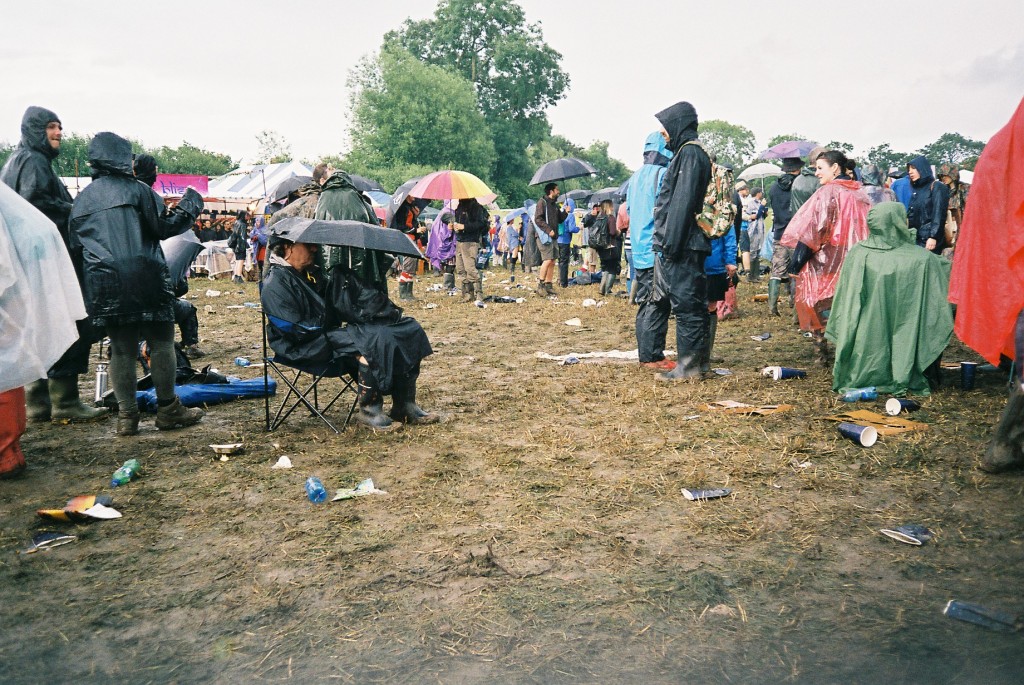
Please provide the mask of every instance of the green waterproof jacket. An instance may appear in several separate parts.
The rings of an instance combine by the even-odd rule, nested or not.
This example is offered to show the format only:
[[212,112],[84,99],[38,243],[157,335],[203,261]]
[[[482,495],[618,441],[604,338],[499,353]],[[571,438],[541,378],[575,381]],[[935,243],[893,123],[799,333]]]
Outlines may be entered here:
[[842,268],[825,334],[836,346],[833,389],[840,393],[853,388],[875,386],[880,393],[928,395],[930,391],[924,372],[942,353],[949,341],[953,330],[953,316],[947,301],[950,266],[945,260],[915,245],[915,235],[908,226],[905,207],[900,202],[884,202],[872,208],[867,217],[869,236],[849,250]]
[[[335,171],[322,186],[314,217],[315,219],[338,220],[351,220],[380,225],[368,200],[352,183],[349,175],[342,171]],[[363,249],[334,246],[325,246],[318,254],[318,264],[329,276],[331,269],[339,265],[352,272],[356,273],[365,283],[386,284],[386,274],[393,258],[378,252],[369,252]]]

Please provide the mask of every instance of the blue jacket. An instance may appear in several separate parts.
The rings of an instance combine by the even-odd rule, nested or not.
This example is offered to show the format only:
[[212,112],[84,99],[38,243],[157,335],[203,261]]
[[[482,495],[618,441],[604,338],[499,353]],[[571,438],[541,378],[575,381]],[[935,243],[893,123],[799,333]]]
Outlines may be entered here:
[[904,204],[905,208],[909,210],[910,202],[913,192],[909,176],[904,176],[892,182],[890,189],[895,193],[897,200]]
[[566,219],[560,226],[557,242],[559,244],[570,244],[572,239],[572,235],[579,232],[574,213],[576,206],[574,200],[570,198],[566,201],[565,205],[568,215]]
[[628,182],[627,196],[626,200],[630,223],[630,235],[634,269],[654,268],[653,236],[654,232],[654,207],[661,188],[666,169],[673,155],[667,148],[660,132],[654,132],[647,137],[644,149],[644,165],[634,173]]
[[705,271],[708,276],[726,274],[726,264],[736,265],[737,251],[736,231],[729,230],[722,237],[710,241],[712,250],[710,254],[705,260]]

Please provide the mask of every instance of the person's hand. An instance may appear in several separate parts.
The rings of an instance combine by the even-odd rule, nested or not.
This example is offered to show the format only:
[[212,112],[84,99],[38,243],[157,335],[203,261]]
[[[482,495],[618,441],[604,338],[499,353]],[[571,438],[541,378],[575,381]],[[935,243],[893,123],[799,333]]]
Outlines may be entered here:
[[464,224],[456,222],[451,223],[451,228],[457,232],[461,232],[464,228]]
[[735,274],[737,270],[737,266],[733,264],[727,264],[726,267],[727,276],[731,278]]
[[556,231],[554,230],[549,230],[548,233],[551,238],[555,238],[556,236]]
[[925,246],[927,250],[931,251],[935,249],[937,242],[935,238],[929,238],[926,242]]

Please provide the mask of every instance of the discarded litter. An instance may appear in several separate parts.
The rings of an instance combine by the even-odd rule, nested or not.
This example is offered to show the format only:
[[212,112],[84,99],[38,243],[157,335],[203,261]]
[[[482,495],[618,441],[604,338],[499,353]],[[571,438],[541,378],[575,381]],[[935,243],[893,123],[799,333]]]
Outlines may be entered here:
[[872,386],[873,387],[857,388],[851,389],[843,393],[841,396],[842,401],[850,403],[861,401],[873,401],[877,399],[878,395],[876,387]]
[[838,429],[841,435],[846,438],[863,447],[871,447],[878,441],[878,432],[874,427],[868,426],[864,426],[852,423],[843,422],[838,425]]
[[246,308],[251,308],[256,309],[261,308],[261,304],[257,302],[244,302],[243,305]]
[[270,467],[273,469],[289,469],[293,467],[291,460],[288,456],[281,456],[275,464]]
[[126,461],[123,465],[116,470],[112,477],[111,484],[112,487],[117,487],[125,484],[137,477],[141,469],[140,464],[137,459],[131,459]]
[[373,480],[368,478],[357,484],[355,488],[345,489],[339,489],[331,501],[344,500],[373,494],[386,495],[387,491],[380,490],[375,487]]
[[870,426],[876,429],[879,435],[884,436],[896,435],[901,433],[927,429],[928,424],[912,421],[899,417],[887,416],[866,410],[854,410],[826,418],[833,421],[854,423],[859,425]]
[[890,398],[885,404],[886,412],[891,416],[897,416],[904,412],[911,413],[920,409],[921,404],[915,400],[896,398]]
[[218,297],[221,295],[221,291],[210,289],[208,289],[205,294],[208,297]]
[[239,453],[244,450],[244,443],[231,443],[229,444],[212,444],[208,446],[213,449],[216,454],[223,455],[227,455]]
[[769,297],[767,293],[760,293],[752,296],[751,301],[754,302],[767,302]]
[[758,342],[762,342],[767,340],[771,338],[770,332],[764,332],[764,333],[757,335],[750,336],[751,339]]
[[428,303],[422,308],[425,309],[434,309],[438,307],[439,306],[435,303]]
[[210,314],[214,313],[216,312],[215,308],[211,305],[207,304],[209,305],[205,305],[204,309],[205,313]]
[[578,318],[573,318],[565,321],[564,324],[570,326],[575,326],[577,327],[582,326],[582,321]]
[[793,405],[781,404],[783,405],[752,405],[730,400],[723,400],[702,405],[701,409],[707,411],[720,411],[726,413],[764,416],[793,409]]
[[806,371],[793,368],[777,366],[768,366],[763,369],[760,375],[778,380],[806,377]]
[[63,509],[47,509],[37,510],[37,516],[61,521],[84,522],[95,520],[107,520],[121,517],[121,513],[112,508],[112,497],[104,495],[88,495],[75,497],[68,501]]
[[580,359],[574,356],[568,356],[560,362],[560,365],[573,365],[581,363]]
[[305,489],[307,496],[312,503],[321,503],[325,501],[327,497],[327,492],[322,482],[316,476],[310,476],[305,483]]
[[698,489],[682,488],[681,492],[686,499],[692,501],[714,499],[726,497],[733,491],[729,488],[703,489]]
[[1017,632],[1024,628],[1024,622],[1021,617],[1002,610],[985,607],[981,605],[955,600],[950,600],[942,612],[945,616],[977,625],[999,632]]
[[248,357],[240,356],[234,359],[235,366],[242,367],[247,367],[251,365],[251,361]]
[[486,308],[487,305],[481,300],[476,300],[474,304],[479,308]]
[[33,536],[31,546],[23,550],[19,550],[18,554],[30,554],[66,544],[70,543],[77,539],[77,536],[73,535],[55,532],[41,532]]
[[933,538],[933,533],[925,526],[918,524],[907,524],[891,529],[882,529],[878,532],[902,543],[918,546],[922,545]]
[[711,370],[714,374],[721,376],[730,376],[734,374],[731,370],[724,368],[715,368]]
[[597,305],[597,301],[592,298],[586,298],[581,303],[583,307],[591,307]]
[[483,302],[506,303],[520,303],[525,302],[525,298],[517,298],[509,296],[488,296],[483,298]]

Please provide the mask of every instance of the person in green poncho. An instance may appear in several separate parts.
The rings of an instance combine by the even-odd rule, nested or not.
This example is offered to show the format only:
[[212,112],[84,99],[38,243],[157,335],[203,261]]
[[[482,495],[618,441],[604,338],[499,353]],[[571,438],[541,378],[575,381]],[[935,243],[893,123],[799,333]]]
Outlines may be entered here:
[[850,249],[843,266],[825,333],[836,346],[833,389],[839,392],[854,388],[875,386],[880,393],[929,395],[931,372],[949,341],[953,330],[953,318],[947,299],[950,268],[948,263],[930,252],[916,248],[914,231],[909,230],[905,206],[898,202],[885,202],[872,207],[867,216],[869,236]]

